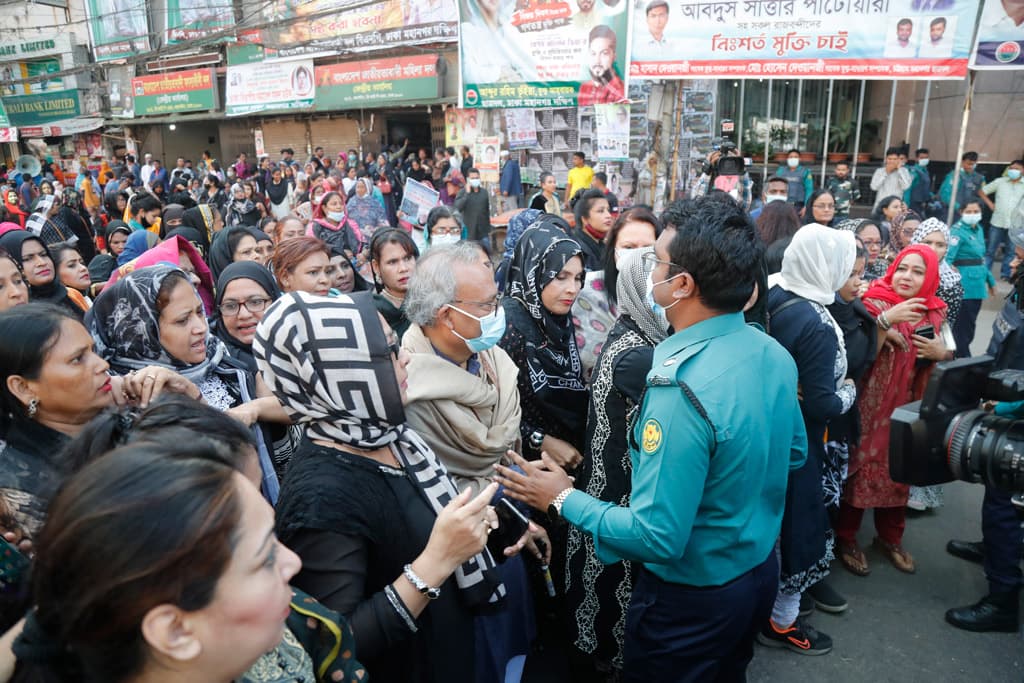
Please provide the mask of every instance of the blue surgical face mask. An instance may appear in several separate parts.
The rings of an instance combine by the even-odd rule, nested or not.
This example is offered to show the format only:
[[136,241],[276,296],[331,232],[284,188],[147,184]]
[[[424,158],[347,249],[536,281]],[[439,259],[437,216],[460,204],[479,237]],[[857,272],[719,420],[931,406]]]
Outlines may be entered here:
[[789,168],[796,168],[800,162],[800,158],[787,158],[787,164]]
[[346,215],[344,211],[327,211],[326,215],[328,219],[336,223],[339,223],[345,219]]
[[665,280],[653,282],[653,272],[647,276],[646,295],[646,300],[648,305],[655,315],[662,330],[667,333],[670,326],[667,316],[666,311],[677,304],[679,301],[678,299],[667,307],[663,307],[655,301],[654,294],[654,287],[658,284],[668,282],[682,274],[682,272]]
[[1021,178],[1022,172],[1017,169],[1009,169],[1007,172],[1007,177],[1011,180],[1015,181]]
[[981,221],[982,217],[981,212],[976,214],[962,214],[961,219],[964,223],[971,226],[976,225]]
[[927,158],[924,158],[918,159],[918,165],[922,167],[927,167],[929,162],[929,158],[925,157]]
[[479,188],[481,185],[481,179],[477,178],[469,178],[468,181],[469,186],[475,188]]
[[474,353],[478,353],[494,347],[501,339],[506,329],[505,310],[499,303],[495,311],[490,315],[482,317],[475,316],[449,303],[450,308],[480,323],[481,331],[479,336],[467,339],[461,335],[452,328],[452,332],[466,343],[469,350]]
[[454,244],[460,241],[461,237],[459,234],[451,233],[446,233],[441,235],[433,236],[430,238],[431,245],[436,246],[449,245]]

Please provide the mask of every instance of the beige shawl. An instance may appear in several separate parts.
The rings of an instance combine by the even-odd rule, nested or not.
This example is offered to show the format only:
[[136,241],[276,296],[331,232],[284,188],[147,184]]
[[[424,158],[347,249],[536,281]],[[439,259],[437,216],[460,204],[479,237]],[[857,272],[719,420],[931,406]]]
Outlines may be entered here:
[[482,376],[475,376],[436,353],[432,345],[418,325],[412,324],[404,336],[401,344],[412,356],[408,369],[408,402],[405,408],[407,422],[437,454],[460,489],[470,484],[476,491],[487,485],[493,473],[493,466],[501,460],[507,449],[517,447],[521,414],[517,384],[518,369],[506,353],[497,346],[478,354]]

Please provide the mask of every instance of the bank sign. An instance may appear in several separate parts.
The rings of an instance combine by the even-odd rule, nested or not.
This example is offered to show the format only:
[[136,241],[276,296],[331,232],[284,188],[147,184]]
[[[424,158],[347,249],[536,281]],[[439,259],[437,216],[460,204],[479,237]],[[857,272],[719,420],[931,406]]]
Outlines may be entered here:
[[199,69],[132,78],[132,85],[135,116],[141,116],[205,111],[216,109],[215,82],[212,69]]
[[316,88],[315,109],[322,111],[357,108],[386,103],[432,99],[438,97],[438,85],[436,69],[437,55],[418,55],[405,57],[361,61],[317,66],[315,70],[317,84]]
[[47,93],[3,98],[3,104],[8,116],[11,125],[17,127],[38,126],[77,117],[81,114],[81,108],[78,91],[73,89]]

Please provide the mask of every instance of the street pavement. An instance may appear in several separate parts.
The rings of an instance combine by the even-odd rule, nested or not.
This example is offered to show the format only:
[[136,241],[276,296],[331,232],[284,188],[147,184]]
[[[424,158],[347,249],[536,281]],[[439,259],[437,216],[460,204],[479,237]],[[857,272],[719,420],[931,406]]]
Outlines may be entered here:
[[[872,568],[870,576],[862,578],[847,572],[838,561],[833,563],[830,581],[848,600],[851,607],[841,616],[815,611],[808,622],[834,639],[833,652],[815,658],[758,646],[748,674],[751,681],[858,683],[975,681],[989,683],[1024,682],[1024,642],[1020,634],[977,634],[955,629],[943,620],[946,609],[973,603],[988,591],[982,567],[946,554],[945,545],[950,538],[981,540],[980,511],[984,487],[959,482],[945,485],[945,505],[934,512],[910,513],[903,543],[915,558],[918,572],[909,576],[894,569],[870,544],[875,534],[870,514],[866,515],[858,539]],[[992,323],[1010,286],[1000,281],[997,297],[987,300],[981,312],[972,353],[984,353],[990,339]]]

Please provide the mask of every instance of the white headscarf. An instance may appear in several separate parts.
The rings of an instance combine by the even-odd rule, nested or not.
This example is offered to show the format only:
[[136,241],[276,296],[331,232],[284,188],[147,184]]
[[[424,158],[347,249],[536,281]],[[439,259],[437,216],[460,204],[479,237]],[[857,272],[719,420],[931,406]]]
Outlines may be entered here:
[[854,235],[850,232],[812,223],[800,228],[784,252],[781,272],[770,279],[769,286],[777,284],[786,290],[824,306],[831,305],[835,300],[835,292],[841,288],[848,278],[855,262],[856,248]]

